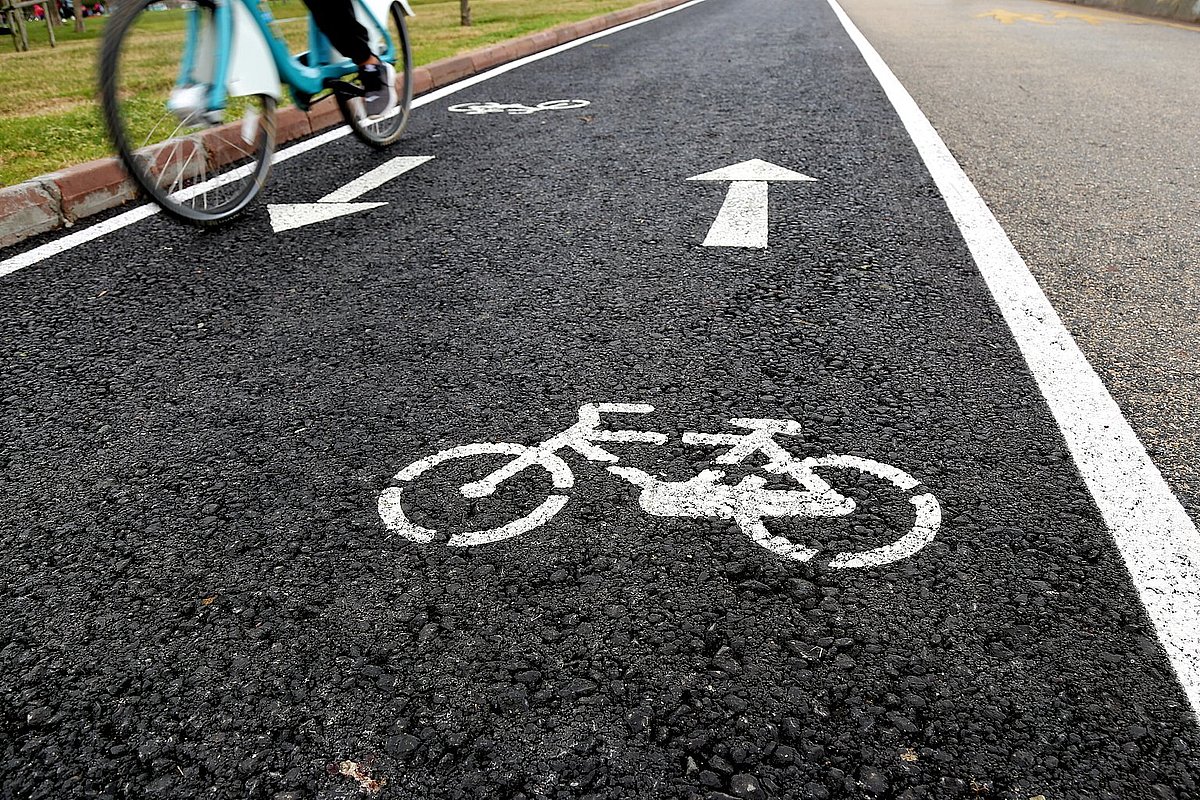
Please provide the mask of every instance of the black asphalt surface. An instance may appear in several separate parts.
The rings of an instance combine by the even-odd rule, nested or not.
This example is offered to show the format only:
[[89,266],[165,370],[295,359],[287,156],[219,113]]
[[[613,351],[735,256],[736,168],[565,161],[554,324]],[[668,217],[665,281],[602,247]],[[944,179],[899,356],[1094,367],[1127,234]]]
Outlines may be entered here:
[[[0,280],[4,501],[0,508],[0,797],[59,798],[385,798],[1186,798],[1200,796],[1197,726],[1100,517],[936,189],[881,91],[824,2],[711,1],[505,74],[418,110],[403,144],[377,155],[348,138],[279,165],[267,201],[312,201],[397,154],[437,158],[360,199],[389,206],[276,236],[262,207],[228,229],[207,235],[155,218]],[[780,559],[724,521],[654,517],[639,508],[636,489],[575,453],[561,452],[576,476],[569,504],[545,526],[507,541],[461,549],[400,539],[381,524],[375,501],[397,471],[422,457],[467,442],[537,443],[569,427],[585,402],[651,402],[654,415],[608,419],[669,434],[667,445],[610,445],[624,463],[676,482],[699,473],[720,450],[680,443],[682,431],[726,431],[735,417],[794,418],[806,433],[786,441],[798,457],[845,453],[892,464],[916,476],[943,506],[938,538],[909,559],[870,569],[831,570],[827,553],[887,543],[912,524],[912,507],[888,484],[833,470],[825,475],[860,503],[853,517],[770,526],[826,553],[808,564]],[[727,186],[687,177],[755,157],[816,177],[818,182],[772,184],[769,249],[702,248]],[[414,496],[413,519],[439,530],[514,519],[547,494],[546,478],[529,469],[497,496],[469,503],[451,493],[468,475],[451,466]],[[449,114],[446,106],[470,100],[533,103],[584,98],[590,107],[518,116]]]

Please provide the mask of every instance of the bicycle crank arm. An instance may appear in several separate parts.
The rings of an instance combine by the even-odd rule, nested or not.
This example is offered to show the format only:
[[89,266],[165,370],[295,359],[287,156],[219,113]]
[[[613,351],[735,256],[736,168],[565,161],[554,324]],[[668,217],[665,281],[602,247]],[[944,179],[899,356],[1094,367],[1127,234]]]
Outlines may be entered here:
[[331,90],[332,92],[340,97],[347,99],[355,97],[363,97],[365,94],[365,89],[349,82],[340,80],[330,80],[325,83],[326,88]]

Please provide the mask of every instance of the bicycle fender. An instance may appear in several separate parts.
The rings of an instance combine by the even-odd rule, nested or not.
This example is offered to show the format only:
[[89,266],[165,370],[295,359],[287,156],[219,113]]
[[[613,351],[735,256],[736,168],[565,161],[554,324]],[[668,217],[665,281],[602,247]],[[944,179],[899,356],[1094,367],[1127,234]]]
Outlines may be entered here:
[[278,70],[268,45],[257,23],[241,1],[231,3],[234,16],[233,36],[228,75],[226,82],[228,96],[243,96],[259,94],[269,95],[278,101],[283,96]]

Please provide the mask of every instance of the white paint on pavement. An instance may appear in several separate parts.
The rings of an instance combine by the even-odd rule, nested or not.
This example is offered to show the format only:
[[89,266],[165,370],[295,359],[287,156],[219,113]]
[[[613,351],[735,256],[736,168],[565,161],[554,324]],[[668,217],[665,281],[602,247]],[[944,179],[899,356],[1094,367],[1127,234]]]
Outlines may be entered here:
[[488,71],[465,79],[450,86],[438,89],[421,96],[420,100],[426,103],[432,102],[489,79],[535,62],[643,24],[660,19],[698,5],[707,0],[692,0],[675,7],[574,40],[499,66]]
[[[536,508],[526,516],[495,529],[452,535],[447,543],[451,546],[463,546],[492,543],[524,533],[543,524],[560,511],[568,501],[569,497],[553,493]],[[409,465],[394,477],[395,481],[406,484],[417,479],[426,472],[446,462],[483,455],[507,455],[515,457],[509,466],[529,454],[532,449],[522,445],[507,443],[476,443],[448,449]],[[406,517],[403,508],[403,487],[390,487],[381,493],[378,503],[379,514],[387,527],[405,538],[421,543],[433,541],[436,531],[415,524]],[[552,453],[538,452],[526,467],[536,463],[550,474],[555,489],[567,489],[574,485],[573,475],[566,463]]]
[[769,182],[788,181],[815,181],[816,179],[798,172],[758,159],[751,159],[722,168],[691,177],[687,180],[700,181],[765,181]]
[[721,207],[703,242],[704,247],[736,247],[761,249],[768,247],[768,183],[761,181],[739,181],[731,184]]
[[[459,491],[466,498],[488,498],[504,483],[535,464],[550,474],[555,489],[572,488],[575,476],[557,453],[570,448],[591,461],[609,463],[608,471],[640,488],[639,505],[651,515],[675,518],[716,518],[731,521],[756,544],[783,558],[806,562],[821,552],[770,532],[763,520],[790,517],[814,519],[846,516],[856,511],[856,502],[838,492],[816,472],[849,469],[872,475],[907,495],[920,485],[914,477],[890,465],[857,457],[838,455],[798,460],[775,440],[775,436],[800,434],[801,426],[793,420],[736,418],[729,423],[749,433],[683,433],[683,443],[724,448],[714,460],[717,464],[738,465],[758,455],[765,460],[762,471],[794,480],[798,489],[768,489],[765,477],[748,475],[735,484],[725,482],[726,471],[707,469],[684,481],[663,481],[639,469],[615,465],[621,459],[597,443],[606,442],[665,444],[668,438],[660,433],[630,430],[612,430],[602,427],[601,414],[649,414],[654,406],[637,403],[600,403],[581,406],[577,423],[537,445],[485,442],[453,447],[412,463],[393,476],[398,485],[382,490],[378,500],[378,512],[385,525],[400,536],[422,544],[432,542],[438,531],[415,524],[404,512],[405,487],[432,469],[447,462],[487,455],[511,456],[511,460],[481,479],[464,484]],[[835,554],[829,565],[835,568],[857,568],[883,565],[913,555],[933,539],[940,525],[941,507],[931,492],[909,498],[914,508],[914,525],[895,542],[868,550]],[[451,533],[447,542],[451,547],[488,544],[517,536],[547,524],[568,503],[568,496],[552,493],[537,508],[520,518],[492,529]]]
[[332,203],[320,202],[318,203],[284,204],[270,204],[268,208],[269,218],[273,231],[278,233],[387,205],[383,202]]
[[[678,6],[589,35],[510,62],[425,94],[413,100],[412,108],[418,108],[440,100],[450,95],[521,67],[620,32],[657,20],[700,4],[708,0],[693,0]],[[161,209],[151,203],[124,212],[102,222],[91,224],[84,230],[65,235],[39,246],[0,261],[0,277],[40,262],[160,213]],[[348,125],[343,125],[276,152],[271,163],[277,164],[349,135],[352,131]]]
[[470,102],[455,104],[448,107],[449,112],[471,115],[481,115],[496,114],[520,116],[532,114],[543,111],[575,109],[590,106],[590,101],[579,99],[567,99],[546,101],[533,106],[517,103],[483,102]]
[[315,203],[287,204],[269,204],[268,210],[272,229],[277,233],[379,207],[388,204],[383,202],[350,202],[362,195],[433,159],[433,156],[399,156],[371,170],[321,198]]
[[[836,568],[865,568],[893,562],[913,555],[932,541],[941,527],[941,507],[935,496],[927,492],[908,498],[914,509],[915,519],[913,526],[904,536],[892,543],[864,551],[840,553],[830,561],[830,566]],[[902,491],[908,492],[920,485],[912,476],[888,464],[852,456],[836,455],[817,459],[806,459],[804,463],[809,469],[851,469],[890,482]]]
[[161,208],[152,204],[140,206],[109,219],[92,224],[47,243],[11,257],[0,262],[0,277],[10,274],[20,269],[40,262],[48,258],[104,236],[159,213]]
[[920,108],[835,0],[827,0],[883,88],[930,171],[1063,434],[1076,463],[1124,559],[1143,604],[1195,713],[1200,714],[1200,533],[1168,485],[989,208]]
[[[0,277],[40,262],[81,245],[127,227],[146,218],[159,214],[161,210],[156,204],[148,203],[94,224],[89,224],[86,228],[51,241],[0,262]],[[347,126],[342,126],[277,152],[272,163],[276,165],[348,135],[352,130]],[[247,175],[247,167],[241,167],[230,172],[183,191],[196,194]]]
[[318,202],[329,203],[349,202],[372,190],[433,159],[433,156],[399,156],[351,181],[344,186],[322,197]]
[[758,159],[753,159],[688,178],[695,181],[731,181],[730,186],[722,206],[703,243],[707,247],[734,247],[762,249],[768,247],[768,181],[812,181],[816,179]]
[[757,475],[746,476],[735,484],[724,483],[726,473],[721,470],[705,469],[692,478],[677,482],[660,480],[641,470],[629,467],[610,466],[607,470],[641,489],[638,502],[642,509],[654,516],[678,518],[718,518],[733,522],[757,544],[782,557],[799,561],[811,560],[820,551],[792,543],[787,538],[770,534],[763,522],[763,518],[798,517],[807,518],[840,517],[853,513],[856,507],[855,501],[834,491],[786,490],[765,489],[766,479]]

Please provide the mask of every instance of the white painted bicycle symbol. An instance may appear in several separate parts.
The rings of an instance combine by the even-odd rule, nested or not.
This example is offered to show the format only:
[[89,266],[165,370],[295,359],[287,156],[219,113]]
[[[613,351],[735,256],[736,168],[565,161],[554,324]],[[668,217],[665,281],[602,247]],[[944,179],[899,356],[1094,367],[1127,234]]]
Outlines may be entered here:
[[[794,480],[800,489],[766,489],[767,480],[754,474],[734,484],[725,483],[723,470],[705,469],[693,478],[676,482],[661,480],[637,468],[616,466],[619,458],[599,444],[607,442],[666,444],[667,436],[657,432],[601,429],[600,414],[648,414],[655,408],[643,403],[595,403],[581,406],[577,423],[537,445],[482,442],[453,447],[410,464],[395,475],[394,481],[402,485],[386,488],[379,496],[378,511],[387,528],[419,544],[431,542],[438,532],[410,521],[404,510],[406,486],[442,463],[486,455],[512,456],[511,461],[480,480],[464,484],[459,491],[466,498],[491,497],[504,482],[535,464],[548,473],[555,490],[569,489],[574,485],[574,474],[558,452],[569,448],[591,461],[608,463],[607,471],[640,488],[639,506],[653,516],[685,518],[719,518],[733,522],[755,543],[784,558],[806,562],[821,552],[768,532],[763,519],[788,517],[831,518],[847,516],[857,508],[854,500],[836,491],[815,470],[855,470],[889,483],[906,495],[915,513],[912,527],[896,541],[865,551],[836,553],[828,563],[833,568],[869,567],[889,563],[915,554],[934,538],[940,526],[941,506],[932,492],[912,493],[921,483],[906,472],[887,464],[844,454],[798,460],[773,437],[800,434],[801,426],[793,420],[736,418],[729,423],[747,433],[682,433],[683,443],[728,448],[714,459],[718,465],[738,465],[756,454],[765,459],[762,471]],[[451,534],[447,544],[457,547],[486,544],[509,539],[544,525],[568,503],[568,496],[553,492],[526,516],[495,528]]]
[[546,101],[534,106],[517,103],[479,102],[469,102],[450,105],[447,111],[472,115],[479,115],[500,113],[512,115],[526,115],[544,111],[567,110],[585,107],[590,105],[590,101],[579,99],[563,99]]

